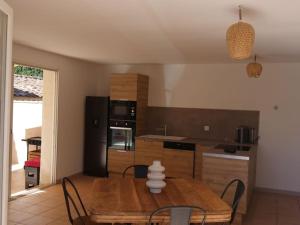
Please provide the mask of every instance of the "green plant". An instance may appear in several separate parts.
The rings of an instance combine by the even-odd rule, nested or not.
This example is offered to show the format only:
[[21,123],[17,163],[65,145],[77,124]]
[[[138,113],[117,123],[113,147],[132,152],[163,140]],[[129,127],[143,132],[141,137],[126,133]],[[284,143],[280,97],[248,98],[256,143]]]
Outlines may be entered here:
[[29,67],[30,66],[15,65],[14,68],[14,74],[20,75],[24,75],[33,77],[41,79],[43,78],[43,70],[39,68]]

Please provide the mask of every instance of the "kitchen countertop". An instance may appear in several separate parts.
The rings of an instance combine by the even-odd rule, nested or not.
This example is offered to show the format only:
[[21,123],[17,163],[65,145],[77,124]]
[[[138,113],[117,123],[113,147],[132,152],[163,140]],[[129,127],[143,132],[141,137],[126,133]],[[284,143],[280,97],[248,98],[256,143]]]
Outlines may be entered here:
[[222,149],[215,149],[213,148],[205,152],[203,152],[203,156],[206,157],[212,157],[228,159],[246,160],[250,160],[250,159],[252,155],[253,149],[249,151],[237,151],[234,153],[227,153]]
[[168,137],[168,136],[165,138],[159,138],[151,137],[147,137],[147,135],[141,135],[143,136],[138,136],[137,135],[136,140],[144,140],[163,141],[167,141],[182,142],[187,143],[202,144],[203,146],[214,147],[220,144],[236,145],[243,146],[257,146],[254,144],[255,145],[251,144],[243,145],[236,143],[232,141],[228,141],[215,139],[195,138],[187,137],[181,140],[175,140],[166,138]]
[[[184,139],[180,140],[176,140],[165,138],[159,138],[143,136],[139,136],[135,138],[138,140],[159,141],[163,142],[164,141],[170,141],[179,142],[190,143],[199,144],[208,147],[212,147],[208,150],[204,152],[203,151],[203,156],[211,157],[215,157],[228,159],[249,160],[251,159],[254,154],[256,150],[257,145],[255,144],[241,145],[237,143],[231,141],[217,140],[198,138],[190,138],[188,137]],[[252,150],[248,151],[237,151],[234,153],[227,153],[222,149],[217,149],[214,147],[221,144],[245,146],[250,146]]]
[[182,140],[176,140],[165,138],[166,139],[158,138],[152,138],[141,136],[137,137],[136,136],[136,140],[146,140],[161,141],[161,142],[165,141],[182,142],[186,143],[203,144],[205,146],[211,146],[211,147],[215,146],[220,143],[215,141],[203,139],[197,138],[186,138]]

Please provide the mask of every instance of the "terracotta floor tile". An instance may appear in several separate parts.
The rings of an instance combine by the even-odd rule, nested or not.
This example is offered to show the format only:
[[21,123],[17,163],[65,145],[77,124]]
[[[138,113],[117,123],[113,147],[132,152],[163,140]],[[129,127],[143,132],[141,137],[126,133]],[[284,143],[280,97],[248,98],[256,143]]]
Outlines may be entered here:
[[60,219],[67,216],[67,211],[65,206],[60,207],[54,208],[53,208],[39,215],[49,217],[55,219]]
[[265,214],[255,214],[253,217],[249,218],[249,217],[244,219],[244,223],[256,225],[257,224],[273,225],[277,225],[277,215],[275,214],[263,213]]
[[33,214],[34,215],[38,215],[51,209],[53,208],[48,206],[37,204],[35,204],[29,207],[27,207],[21,210],[21,211]]
[[289,216],[279,215],[278,217],[278,221],[277,225],[300,225],[300,216],[292,215],[294,216]]
[[57,220],[53,221],[46,225],[70,225],[70,222],[68,221],[60,220]]
[[8,219],[8,220],[12,222],[19,223],[29,218],[32,218],[33,216],[32,214],[19,211],[15,212],[16,211],[12,212],[9,212]]
[[63,197],[60,198],[54,197],[51,199],[49,199],[40,203],[39,205],[43,206],[52,207],[57,207],[65,204],[65,201]]
[[22,225],[11,221],[8,221],[7,225]]
[[9,202],[8,206],[9,208],[10,209],[19,210],[24,208],[30,206],[30,203],[25,203],[21,201],[14,200],[14,201]]
[[38,196],[32,196],[28,197],[25,197],[18,199],[18,202],[21,202],[28,205],[32,205],[40,203],[46,200],[47,199],[44,199]]
[[55,220],[55,219],[47,217],[36,215],[38,216],[35,216],[29,219],[22,221],[22,224],[27,225],[46,225]]

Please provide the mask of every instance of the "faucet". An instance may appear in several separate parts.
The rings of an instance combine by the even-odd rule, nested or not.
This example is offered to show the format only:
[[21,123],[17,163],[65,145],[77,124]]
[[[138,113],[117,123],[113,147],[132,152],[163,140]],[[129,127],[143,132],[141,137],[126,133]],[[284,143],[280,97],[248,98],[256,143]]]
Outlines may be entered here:
[[167,136],[167,124],[164,124],[163,127],[158,128],[155,130],[162,131],[164,132],[164,136]]

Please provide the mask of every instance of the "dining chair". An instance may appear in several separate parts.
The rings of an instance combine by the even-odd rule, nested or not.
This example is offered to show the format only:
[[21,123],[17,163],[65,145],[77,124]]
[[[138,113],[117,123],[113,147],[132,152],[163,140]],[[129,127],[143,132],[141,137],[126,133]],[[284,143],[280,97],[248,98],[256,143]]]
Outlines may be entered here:
[[148,170],[148,165],[131,165],[129,166],[124,170],[122,175],[124,176],[122,177],[125,177],[129,169],[134,168],[134,177],[137,178],[147,178]]
[[[69,178],[65,177],[62,180],[62,185],[66,206],[69,220],[72,225],[96,225],[96,223],[91,222],[88,215],[77,189],[73,182],[69,179]],[[79,202],[81,207],[81,210],[76,206],[75,200],[71,195],[70,193],[71,191]],[[77,215],[75,218],[72,216],[72,211],[74,212],[75,209],[75,211]],[[85,215],[81,215],[80,211],[84,214]],[[71,206],[74,209],[74,210],[71,210]],[[67,188],[70,187],[70,189]]]
[[231,220],[229,221],[229,225],[230,223],[231,225],[234,220],[239,203],[243,194],[245,190],[245,186],[243,182],[239,179],[235,179],[231,181],[230,181],[225,188],[222,194],[221,195],[222,200],[225,196],[229,188],[235,184],[236,184],[236,187],[233,199],[232,198],[231,208],[232,206]]
[[[193,211],[198,211],[202,217],[200,223],[196,223],[199,224],[203,225],[205,224],[206,216],[206,212],[205,210],[201,208],[196,206],[183,205],[180,205],[176,206],[168,206],[162,207],[157,209],[152,212],[149,218],[148,225],[160,223],[163,219],[164,218],[159,218],[160,215],[164,217],[167,216],[169,217],[169,221],[171,221],[167,224],[174,225],[189,225],[190,223],[190,218]],[[156,216],[159,217],[155,219]],[[165,214],[167,211],[167,215]]]

